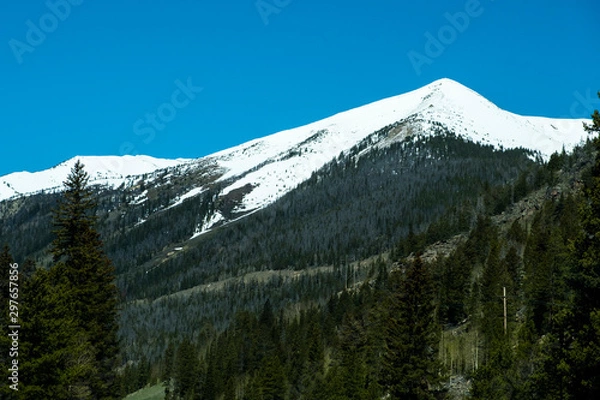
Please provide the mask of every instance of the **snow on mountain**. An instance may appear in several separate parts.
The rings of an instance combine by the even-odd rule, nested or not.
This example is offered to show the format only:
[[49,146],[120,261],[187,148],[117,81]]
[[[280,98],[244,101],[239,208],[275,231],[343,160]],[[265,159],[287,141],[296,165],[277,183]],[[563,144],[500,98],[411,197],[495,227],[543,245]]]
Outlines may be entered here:
[[587,135],[583,129],[583,122],[590,122],[584,119],[557,119],[540,117],[522,116],[501,109],[482,96],[457,82],[447,79],[442,79],[425,87],[430,92],[422,100],[418,114],[424,119],[436,121],[445,125],[449,130],[467,137],[474,141],[509,148],[521,147],[537,151],[547,160],[554,151],[560,151],[563,147],[571,149],[580,142]]
[[[234,178],[232,183],[223,190],[223,195],[249,184],[253,187],[235,211],[245,212],[266,206],[310,177],[312,173],[341,153],[348,150],[372,133],[388,125],[411,118],[413,130],[425,134],[432,133],[434,124],[441,124],[454,133],[478,142],[506,148],[521,147],[537,151],[545,158],[564,147],[570,150],[586,136],[582,126],[583,120],[569,120],[521,116],[502,110],[477,93],[450,79],[441,79],[417,90],[362,106],[301,127],[284,131],[219,152],[207,157],[221,167],[224,173],[219,180],[224,181]],[[407,135],[406,131],[394,140],[401,140]]]
[[85,167],[86,172],[90,175],[90,184],[118,186],[137,176],[158,170],[183,164],[191,161],[186,159],[171,160],[154,158],[147,156],[133,156],[127,155],[122,157],[114,156],[93,156],[75,157],[46,170],[38,172],[19,172],[0,177],[0,201],[6,199],[18,196],[32,194],[42,191],[53,191],[62,189],[64,182],[77,160],[81,160]]
[[[429,135],[441,125],[454,133],[477,142],[507,148],[521,147],[539,152],[542,157],[548,158],[553,152],[572,148],[586,137],[582,124],[585,120],[577,120],[522,116],[501,109],[474,91],[450,79],[441,79],[419,89],[352,109],[304,126],[283,131],[230,148],[196,160],[166,160],[143,156],[105,157],[77,157],[48,170],[34,173],[22,172],[0,177],[0,200],[41,191],[60,189],[76,159],[81,159],[91,177],[91,183],[117,186],[136,180],[136,176],[167,168],[178,167],[178,174],[187,174],[209,167],[212,178],[203,182],[214,180],[224,185],[219,196],[225,196],[237,189],[234,197],[243,196],[232,211],[235,218],[267,206],[307,179],[316,171],[340,154],[347,151],[378,130],[395,123],[407,123],[390,137],[378,142],[376,146],[384,146],[413,134]],[[228,221],[218,210],[200,223],[196,230],[196,236]],[[183,192],[170,207],[174,207],[191,198],[201,195],[208,188],[196,183]],[[145,194],[140,194],[133,202],[138,203],[145,201]],[[146,184],[153,185],[152,181],[147,179]]]

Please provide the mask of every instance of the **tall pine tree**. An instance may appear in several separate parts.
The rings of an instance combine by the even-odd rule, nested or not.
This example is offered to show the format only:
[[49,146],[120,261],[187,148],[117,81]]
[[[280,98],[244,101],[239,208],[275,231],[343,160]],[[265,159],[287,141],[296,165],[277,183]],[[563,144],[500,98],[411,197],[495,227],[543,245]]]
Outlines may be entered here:
[[81,399],[117,399],[118,388],[115,381],[115,369],[118,351],[117,332],[117,293],[113,266],[104,253],[99,235],[95,228],[95,203],[92,192],[88,186],[89,177],[78,160],[65,182],[66,190],[54,217],[56,238],[52,247],[54,265],[48,270],[38,270],[27,284],[24,328],[24,349],[26,361],[23,373],[24,382],[28,392],[25,398]]
[[384,321],[385,337],[384,369],[382,383],[393,399],[434,399],[433,393],[440,380],[439,374],[440,368],[437,360],[439,337],[439,329],[435,322],[434,287],[433,279],[427,267],[418,257],[412,264],[407,267],[405,273],[396,272],[390,276],[392,283],[392,291],[387,314]]
[[95,227],[96,219],[95,212],[96,204],[91,190],[88,186],[89,178],[82,163],[77,161],[65,183],[66,190],[54,217],[56,239],[53,243],[52,252],[56,263],[55,274],[72,288],[67,294],[73,307],[73,318],[85,334],[92,353],[97,374],[90,383],[90,388],[96,398],[113,398],[117,392],[114,382],[115,366],[118,352],[117,333],[117,292],[115,281],[114,268],[104,252],[100,237]]

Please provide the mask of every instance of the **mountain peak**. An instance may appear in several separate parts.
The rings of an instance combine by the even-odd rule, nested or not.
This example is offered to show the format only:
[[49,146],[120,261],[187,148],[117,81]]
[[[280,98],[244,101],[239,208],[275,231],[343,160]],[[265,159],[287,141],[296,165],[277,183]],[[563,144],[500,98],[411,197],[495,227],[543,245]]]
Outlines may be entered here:
[[444,86],[445,87],[458,87],[470,90],[469,88],[457,81],[447,77],[445,77],[436,80],[424,86],[425,87],[429,88],[440,87]]
[[0,200],[16,196],[34,193],[43,190],[59,190],[76,159],[81,159],[90,175],[92,183],[118,186],[135,176],[186,163],[191,167],[210,165],[214,167],[214,175],[218,181],[225,183],[222,196],[236,189],[246,188],[244,198],[239,207],[240,212],[262,208],[291,190],[328,162],[359,143],[375,132],[393,124],[409,124],[411,129],[403,129],[385,143],[403,139],[411,132],[426,135],[434,134],[441,126],[457,135],[476,142],[507,148],[521,147],[535,151],[547,159],[554,151],[573,148],[586,137],[581,120],[571,120],[521,116],[501,109],[481,95],[451,78],[442,78],[413,91],[377,101],[336,114],[322,120],[253,140],[194,161],[186,160],[167,160],[144,156],[102,157],[77,157],[48,170],[32,174],[23,172],[0,177]]

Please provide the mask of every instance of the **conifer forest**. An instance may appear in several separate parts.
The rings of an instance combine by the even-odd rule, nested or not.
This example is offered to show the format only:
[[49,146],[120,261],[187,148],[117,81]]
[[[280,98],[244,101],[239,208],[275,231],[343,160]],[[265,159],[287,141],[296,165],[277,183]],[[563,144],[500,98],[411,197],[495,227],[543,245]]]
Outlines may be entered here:
[[[173,400],[512,399],[600,399],[600,113],[594,112],[587,142],[570,151],[555,152],[547,161],[527,149],[505,149],[471,141],[439,124],[427,135],[416,134],[387,146],[374,146],[369,140],[387,137],[397,126],[386,127],[317,170],[311,177],[269,206],[241,218],[234,214],[237,191],[220,197],[221,183],[213,182],[208,191],[168,208],[196,176],[181,173],[157,190],[142,179],[133,189],[91,186],[85,165],[77,162],[65,183],[65,191],[42,193],[0,202],[0,237],[1,297],[7,311],[11,304],[11,269],[18,269],[18,350],[20,391],[11,390],[9,379],[0,388],[0,399],[122,399],[144,388],[158,388],[161,398]],[[10,313],[0,313],[0,365],[9,372],[14,359],[7,350],[15,347]],[[190,239],[197,221],[217,209],[233,221]],[[146,192],[149,200],[140,205],[132,200]]]

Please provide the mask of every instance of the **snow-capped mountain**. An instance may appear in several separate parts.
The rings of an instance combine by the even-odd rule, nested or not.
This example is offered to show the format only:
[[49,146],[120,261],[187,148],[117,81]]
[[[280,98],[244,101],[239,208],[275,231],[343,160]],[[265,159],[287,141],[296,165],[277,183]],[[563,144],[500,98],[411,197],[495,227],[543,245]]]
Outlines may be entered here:
[[410,135],[431,133],[434,126],[442,126],[454,133],[476,142],[507,148],[524,148],[536,151],[546,159],[554,152],[564,148],[569,150],[586,137],[582,123],[586,120],[575,120],[520,116],[501,109],[474,91],[450,79],[442,79],[414,91],[359,107],[301,127],[284,131],[205,157],[222,168],[223,174],[219,180],[233,179],[232,183],[223,190],[224,195],[233,190],[251,185],[252,189],[245,197],[237,211],[248,211],[266,206],[295,187],[330,160],[351,148],[379,129],[398,122],[410,122],[393,137],[387,139],[387,143],[404,139]]
[[[83,157],[82,160],[91,176],[92,183],[116,186],[133,183],[137,176],[161,170],[175,174],[190,173],[196,170],[210,171],[211,179],[190,187],[175,200],[171,207],[204,192],[207,182],[221,185],[219,196],[226,196],[236,190],[244,195],[235,204],[234,214],[242,215],[267,206],[310,177],[313,172],[386,126],[396,124],[393,134],[383,138],[373,139],[372,145],[382,146],[415,135],[430,135],[441,127],[455,134],[476,142],[507,148],[520,147],[536,151],[544,158],[563,148],[569,150],[586,137],[581,120],[574,120],[521,116],[501,109],[477,93],[451,79],[441,79],[414,91],[368,104],[301,127],[283,131],[195,160],[164,160],[141,156],[109,157]],[[35,173],[22,172],[0,177],[0,200],[60,187],[76,159],[72,159],[49,170]],[[226,218],[216,211],[197,226],[196,234],[201,233],[222,222]],[[142,194],[135,199],[137,204],[146,201]]]
[[18,172],[0,177],[0,201],[14,197],[32,194],[44,191],[53,191],[62,189],[62,184],[78,159],[85,165],[85,169],[90,176],[90,183],[94,185],[106,185],[117,187],[124,183],[133,181],[136,176],[153,172],[158,170],[183,164],[190,161],[185,159],[172,160],[155,158],[147,156],[133,156],[127,155],[122,157],[114,156],[89,156],[75,157],[46,170],[38,172]]

